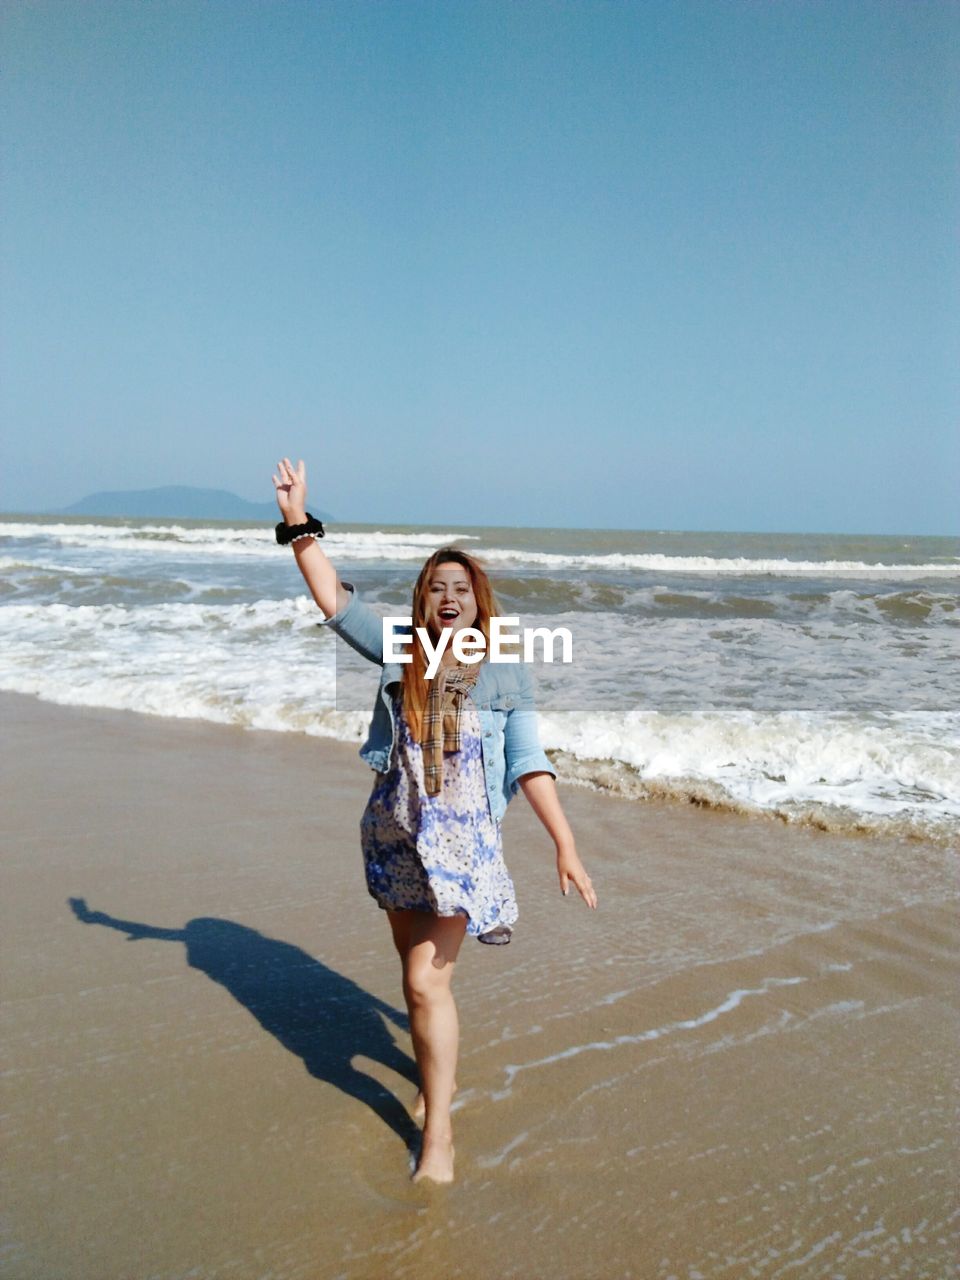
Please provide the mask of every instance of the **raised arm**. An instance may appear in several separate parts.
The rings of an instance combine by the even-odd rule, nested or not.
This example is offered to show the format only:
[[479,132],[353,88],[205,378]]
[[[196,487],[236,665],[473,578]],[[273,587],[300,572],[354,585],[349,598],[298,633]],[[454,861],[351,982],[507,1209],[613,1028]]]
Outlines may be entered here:
[[[317,605],[328,618],[342,611],[350,601],[350,595],[341,582],[336,570],[314,536],[298,538],[292,545],[296,560],[309,590]],[[273,475],[278,505],[286,525],[303,524],[306,520],[306,490],[305,463],[301,459],[294,470],[291,460],[285,457],[278,464],[278,474]]]

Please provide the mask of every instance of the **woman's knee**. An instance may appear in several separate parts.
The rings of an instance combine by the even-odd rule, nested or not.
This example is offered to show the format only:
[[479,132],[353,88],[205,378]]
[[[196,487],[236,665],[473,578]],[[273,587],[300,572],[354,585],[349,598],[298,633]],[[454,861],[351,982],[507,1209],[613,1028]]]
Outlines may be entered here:
[[447,999],[450,993],[453,967],[451,963],[438,968],[430,955],[422,953],[422,948],[408,954],[404,967],[403,983],[405,996],[409,1005],[425,1005]]
[[408,1003],[420,1004],[448,998],[454,967],[465,932],[466,920],[461,917],[440,917],[425,915],[412,917],[410,944],[404,959],[404,990]]

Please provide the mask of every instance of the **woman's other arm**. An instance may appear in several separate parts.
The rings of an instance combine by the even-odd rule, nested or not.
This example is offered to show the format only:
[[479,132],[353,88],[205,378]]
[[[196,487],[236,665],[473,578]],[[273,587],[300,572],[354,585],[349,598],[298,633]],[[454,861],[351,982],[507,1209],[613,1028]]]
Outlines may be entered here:
[[[317,605],[328,619],[342,611],[350,601],[350,595],[341,582],[335,568],[314,537],[302,537],[292,543],[295,558],[309,590]],[[283,458],[278,464],[278,473],[273,476],[278,505],[287,526],[306,522],[306,493],[305,462],[300,460],[295,470],[289,458]]]
[[590,879],[576,851],[573,834],[560,803],[555,781],[551,774],[544,772],[531,772],[520,777],[519,785],[537,816],[554,841],[556,848],[557,868],[561,890],[565,896],[568,891],[568,885],[571,881],[589,907],[595,909],[597,905],[597,896]]

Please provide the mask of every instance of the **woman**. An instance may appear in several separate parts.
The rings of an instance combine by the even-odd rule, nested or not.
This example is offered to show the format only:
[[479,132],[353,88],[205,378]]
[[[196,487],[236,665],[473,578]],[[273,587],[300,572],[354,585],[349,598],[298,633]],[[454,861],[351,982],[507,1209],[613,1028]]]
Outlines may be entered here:
[[[489,642],[489,621],[496,607],[487,576],[477,561],[457,548],[443,548],[428,559],[415,586],[409,663],[383,663],[382,619],[342,580],[314,537],[305,535],[292,542],[297,563],[327,625],[383,671],[369,734],[360,754],[379,773],[360,825],[368,890],[386,912],[403,969],[403,985],[420,1082],[413,1113],[424,1118],[423,1141],[413,1180],[453,1181],[451,1108],[458,1048],[458,1019],[451,989],[453,969],[466,932],[487,943],[508,943],[517,914],[512,882],[501,855],[500,820],[511,796],[521,789],[555,843],[558,876],[565,895],[571,882],[591,909],[598,903],[557,796],[554,770],[538,742],[531,680],[522,664],[461,663],[452,652],[453,633],[474,627]],[[307,523],[305,464],[282,459],[273,478],[278,504],[287,527]],[[427,661],[417,630],[424,626],[435,649],[443,631],[451,632],[434,680],[425,680]]]

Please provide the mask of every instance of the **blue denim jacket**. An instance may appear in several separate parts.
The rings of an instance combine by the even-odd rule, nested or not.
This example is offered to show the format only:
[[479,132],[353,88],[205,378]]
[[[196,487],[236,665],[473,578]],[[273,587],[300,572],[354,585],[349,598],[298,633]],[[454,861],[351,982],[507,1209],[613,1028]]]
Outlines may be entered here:
[[[491,663],[484,658],[471,695],[478,711],[487,794],[493,819],[500,822],[522,776],[535,771],[558,776],[539,743],[532,680],[524,663]],[[390,767],[396,731],[391,688],[402,681],[403,664],[382,662],[382,617],[360,599],[354,584],[342,582],[352,597],[340,612],[322,621],[317,625],[328,626],[364,657],[383,666],[367,740],[358,752],[376,772],[386,772]],[[412,634],[411,629],[394,623],[394,634]]]

